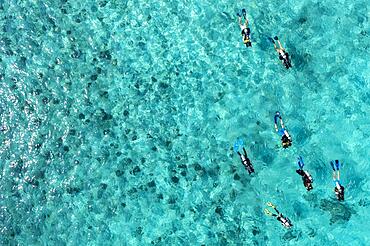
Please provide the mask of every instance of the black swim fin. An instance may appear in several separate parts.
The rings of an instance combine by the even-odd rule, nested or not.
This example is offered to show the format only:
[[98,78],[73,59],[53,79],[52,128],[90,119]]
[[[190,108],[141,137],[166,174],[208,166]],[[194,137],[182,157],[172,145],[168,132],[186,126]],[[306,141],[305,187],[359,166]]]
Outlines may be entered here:
[[278,40],[278,37],[276,36],[273,38],[276,40]]
[[240,17],[241,17],[240,13],[238,11],[237,16]]
[[275,44],[275,41],[270,37],[268,37],[268,40]]
[[246,17],[246,10],[244,9],[242,9],[242,14],[245,19]]

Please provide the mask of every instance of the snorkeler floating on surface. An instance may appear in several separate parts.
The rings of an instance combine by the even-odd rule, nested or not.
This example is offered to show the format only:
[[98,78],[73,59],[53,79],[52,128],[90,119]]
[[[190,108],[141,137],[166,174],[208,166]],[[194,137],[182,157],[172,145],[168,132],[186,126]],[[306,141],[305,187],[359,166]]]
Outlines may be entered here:
[[273,213],[267,208],[264,209],[264,212],[266,215],[276,217],[276,218],[285,228],[289,228],[293,226],[289,218],[283,216],[277,209],[275,205],[270,202],[268,202],[265,204],[269,207],[273,208],[277,214]]
[[309,191],[313,189],[312,182],[313,184],[313,179],[310,174],[306,171],[303,170],[304,164],[303,159],[300,155],[298,158],[298,163],[299,169],[295,171],[302,177],[302,178],[304,186],[306,187],[307,191]]
[[[275,129],[278,134],[282,137],[281,139],[283,148],[287,148],[292,145],[292,140],[289,134],[285,128],[282,118],[279,111],[277,111],[274,117]],[[278,124],[277,122],[279,118],[280,120],[281,129],[278,128]]]
[[[243,165],[248,172],[249,174],[254,173],[254,168],[250,160],[247,155],[246,151],[243,145],[244,143],[242,139],[241,138],[237,138],[237,139],[235,142],[233,148],[235,153],[236,152],[238,154]],[[239,151],[239,148],[242,148],[244,153],[245,154],[241,154]]]
[[237,152],[240,158],[243,165],[248,172],[249,174],[254,173],[254,168],[247,155],[245,148],[243,146],[243,150],[244,154],[241,154],[238,150]]
[[[279,55],[279,58],[282,62],[284,66],[288,69],[292,67],[291,62],[289,56],[289,55],[282,46],[280,41],[276,35],[274,38],[275,39],[269,38],[269,39],[273,44],[275,49]],[[274,39],[278,42],[279,46],[278,48],[274,40]]]
[[[243,42],[246,46],[247,47],[251,47],[252,45],[250,37],[250,29],[248,26],[249,22],[246,16],[246,10],[244,9],[242,9],[242,15],[239,14],[241,13],[237,13],[239,24],[239,25],[241,29],[241,34],[243,38]],[[242,22],[242,17],[244,17],[244,25]]]
[[339,172],[340,166],[340,162],[337,160],[333,161],[335,162],[331,161],[330,163],[333,170],[333,179],[335,187],[334,190],[336,196],[339,201],[344,201],[344,188],[340,183],[340,170]]

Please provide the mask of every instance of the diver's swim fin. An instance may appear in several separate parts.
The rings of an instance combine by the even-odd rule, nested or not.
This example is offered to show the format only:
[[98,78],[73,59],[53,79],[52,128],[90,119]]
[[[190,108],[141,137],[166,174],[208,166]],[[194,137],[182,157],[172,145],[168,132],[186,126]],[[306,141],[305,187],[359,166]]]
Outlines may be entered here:
[[239,150],[239,148],[243,147],[244,143],[242,139],[241,138],[237,138],[237,139],[234,143],[233,148],[235,153],[237,153]]
[[270,202],[267,202],[266,205],[275,209],[277,207],[275,205]]
[[[278,118],[281,119],[282,119],[282,118],[279,111],[276,111],[274,118],[274,123],[277,124],[277,120]],[[274,43],[272,39],[271,39],[273,43]]]
[[330,164],[333,170],[334,172],[335,170],[335,169],[333,161],[331,161]]
[[298,158],[298,164],[301,170],[302,168],[303,170],[304,164],[303,159],[300,155]]
[[272,216],[272,213],[266,208],[265,207],[264,212],[265,214],[269,216]]
[[240,13],[238,11],[237,16],[240,17],[241,17]]
[[274,40],[278,40],[278,37],[276,36],[275,35]]
[[246,17],[246,10],[244,9],[242,9],[242,14],[245,19]]
[[275,44],[275,41],[270,37],[268,37],[268,40]]
[[340,168],[340,162],[337,160],[335,160],[335,166],[337,169],[338,171]]

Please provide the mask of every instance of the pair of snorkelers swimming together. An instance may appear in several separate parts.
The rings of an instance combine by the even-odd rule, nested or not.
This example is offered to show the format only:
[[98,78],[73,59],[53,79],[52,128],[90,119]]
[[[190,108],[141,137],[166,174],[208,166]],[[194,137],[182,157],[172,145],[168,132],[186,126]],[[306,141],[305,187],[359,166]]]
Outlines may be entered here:
[[[292,140],[288,132],[285,128],[282,118],[279,112],[276,112],[274,119],[276,132],[281,136],[281,139],[283,148],[287,148],[292,145]],[[250,160],[247,155],[245,148],[241,146],[243,145],[243,143],[240,138],[236,141],[234,145],[234,149],[239,156],[243,165],[249,173],[250,174],[254,172],[254,169],[252,164]],[[243,148],[243,153],[242,155],[239,151],[239,147],[242,147],[242,150]],[[280,123],[281,127],[279,130],[278,125],[278,119],[280,119]]]
[[[344,187],[341,185],[340,180],[340,164],[339,160],[335,160],[330,162],[333,172],[334,192],[338,201],[344,201]],[[302,156],[298,157],[298,163],[299,169],[295,171],[302,177],[303,183],[307,190],[308,191],[312,190],[313,189],[312,182],[313,184],[313,179],[309,173],[307,171],[303,170],[304,164]]]
[[[249,21],[247,18],[245,9],[242,9],[241,14],[237,13],[239,25],[240,26],[243,43],[248,47],[252,47],[251,36],[251,31],[249,27]],[[280,41],[276,35],[274,39],[270,38],[269,39],[273,44],[275,49],[277,52],[279,56],[279,58],[282,62],[284,66],[288,69],[292,67],[289,54],[288,53],[283,47]],[[276,40],[278,44],[278,47],[275,42]],[[244,17],[244,21],[243,23],[243,19]]]

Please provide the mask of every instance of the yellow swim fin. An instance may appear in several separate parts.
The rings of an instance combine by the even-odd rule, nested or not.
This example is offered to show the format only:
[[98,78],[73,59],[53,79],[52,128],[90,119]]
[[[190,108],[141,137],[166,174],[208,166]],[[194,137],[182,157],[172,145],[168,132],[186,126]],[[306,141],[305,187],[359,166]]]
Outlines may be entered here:
[[276,208],[276,206],[270,202],[267,202],[266,205],[273,208]]
[[266,208],[265,207],[264,212],[265,214],[269,216],[272,216],[272,213]]

